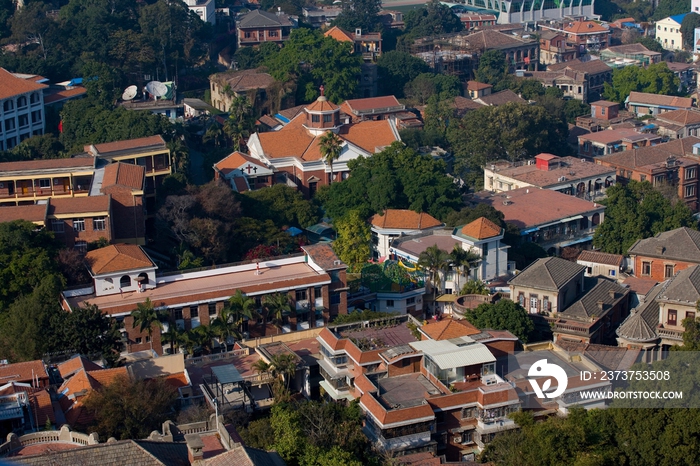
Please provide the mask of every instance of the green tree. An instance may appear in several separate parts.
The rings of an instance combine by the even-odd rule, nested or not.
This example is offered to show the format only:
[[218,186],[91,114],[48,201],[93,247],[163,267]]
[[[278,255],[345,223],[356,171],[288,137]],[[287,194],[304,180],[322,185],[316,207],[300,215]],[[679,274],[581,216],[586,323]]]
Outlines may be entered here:
[[[431,97],[436,96],[435,102],[441,102],[455,97],[461,95],[461,84],[455,76],[450,76],[441,74],[423,73],[405,85],[404,92],[405,96],[413,101],[418,105],[425,105]],[[426,123],[430,119],[426,116]]]
[[687,2],[683,2],[683,0],[660,0],[651,18],[656,21],[663,19],[667,17],[687,13],[688,10]]
[[429,247],[419,255],[418,266],[428,271],[430,281],[433,294],[433,314],[436,314],[436,305],[437,291],[442,288],[441,281],[440,272],[446,268],[450,261],[450,257],[448,253],[440,249],[437,245],[434,245]]
[[352,0],[343,3],[343,9],[341,13],[332,24],[349,31],[353,31],[357,28],[361,29],[365,32],[373,32],[379,30],[381,27],[378,14],[382,8],[380,0]]
[[494,86],[505,80],[508,73],[508,65],[505,54],[499,50],[486,50],[479,59],[479,64],[475,72],[475,77],[476,81],[488,84],[494,85]]
[[653,236],[658,233],[682,227],[697,228],[697,224],[692,217],[692,213],[684,203],[678,200],[673,203],[667,199],[648,182],[631,181],[627,184],[617,184],[607,189],[606,209],[604,221],[597,228],[593,238],[594,246],[606,252],[620,254],[625,254],[635,241]]
[[236,152],[242,150],[243,144],[242,143],[245,138],[248,138],[254,129],[255,123],[252,112],[253,108],[246,96],[234,97],[229,110],[229,116],[223,127],[224,132],[233,143],[233,148]]
[[249,191],[237,197],[241,203],[243,217],[248,217],[263,221],[271,220],[280,228],[287,226],[295,226],[304,228],[319,222],[320,214],[318,207],[312,201],[306,200],[299,191],[284,184],[276,184],[268,188]]
[[645,46],[648,50],[656,52],[663,53],[663,48],[659,42],[654,39],[650,37],[643,36],[637,39],[635,43],[640,43]]
[[172,415],[177,397],[177,391],[167,383],[163,378],[133,381],[127,376],[117,376],[113,382],[90,394],[85,401],[85,407],[95,416],[95,423],[94,427],[101,437],[105,438],[114,437],[122,440],[145,438],[154,430],[160,429],[162,423]]
[[458,290],[460,287],[460,279],[463,275],[469,278],[471,274],[471,270],[482,262],[481,256],[471,250],[466,250],[459,245],[456,245],[450,253],[450,265],[458,270],[456,286]]
[[461,289],[460,292],[461,295],[472,294],[488,295],[490,292],[483,282],[479,280],[468,280]]
[[333,249],[340,259],[351,266],[366,262],[370,256],[370,245],[371,235],[369,226],[358,210],[351,210],[344,216],[336,220],[334,226],[337,232],[337,238],[333,245]]
[[338,159],[340,157],[343,141],[336,133],[329,131],[319,139],[319,148],[324,161],[330,168],[330,180],[329,184],[331,184],[333,179],[333,161]]
[[482,217],[486,218],[502,228],[505,228],[504,214],[490,205],[481,203],[473,207],[463,207],[461,210],[452,212],[448,215],[445,221],[446,225],[450,227],[464,226]]
[[138,326],[140,333],[146,331],[149,337],[151,349],[153,351],[153,344],[152,335],[154,327],[156,327],[161,331],[164,329],[163,322],[167,317],[168,315],[166,311],[155,308],[149,297],[146,301],[137,304],[137,310],[132,311],[131,315],[133,318],[132,328],[136,329]]
[[429,72],[429,67],[425,61],[419,58],[413,56],[409,53],[396,51],[389,51],[381,55],[377,61],[377,67],[381,94],[394,96],[400,98],[404,96],[404,89],[407,83],[418,77],[421,73],[425,73]]
[[694,12],[686,14],[682,21],[680,30],[682,35],[683,47],[687,50],[693,50],[694,32],[695,28],[700,27],[700,15]]
[[293,308],[292,308],[289,295],[285,293],[275,293],[264,296],[263,300],[263,304],[267,314],[267,318],[271,318],[273,324],[278,330],[278,334],[284,322],[285,313],[289,314],[293,314],[294,312]]
[[606,82],[603,95],[606,99],[622,103],[624,102],[632,91],[668,95],[679,95],[680,80],[668,67],[664,61],[660,63],[653,64],[646,68],[634,67],[624,67],[613,70],[612,84]]
[[498,301],[494,304],[486,303],[481,304],[474,309],[468,310],[465,314],[465,319],[478,328],[483,329],[508,330],[520,339],[523,343],[527,343],[529,336],[534,330],[534,325],[526,310],[516,302],[503,298]]
[[233,321],[229,324],[233,324],[234,332],[234,337],[242,339],[241,328],[245,320],[253,320],[258,314],[258,313],[254,299],[245,295],[240,290],[236,290],[233,296],[230,297],[227,304],[231,311],[230,318],[226,321]]
[[115,366],[120,357],[120,353],[123,348],[118,323],[107,315],[103,314],[96,305],[87,304],[83,307],[73,308],[70,313],[65,313],[65,319],[61,328],[65,331],[65,348],[69,347],[77,353],[88,356],[89,355],[100,354],[109,366]]
[[454,14],[452,9],[436,0],[431,0],[422,7],[410,10],[404,17],[405,28],[404,29],[407,36],[411,38],[418,38],[462,31],[464,26],[459,17]]
[[121,94],[123,85],[123,80],[118,69],[113,68],[106,64],[94,61],[88,61],[83,65],[82,72],[83,80],[88,96],[95,102],[108,108],[113,105]]

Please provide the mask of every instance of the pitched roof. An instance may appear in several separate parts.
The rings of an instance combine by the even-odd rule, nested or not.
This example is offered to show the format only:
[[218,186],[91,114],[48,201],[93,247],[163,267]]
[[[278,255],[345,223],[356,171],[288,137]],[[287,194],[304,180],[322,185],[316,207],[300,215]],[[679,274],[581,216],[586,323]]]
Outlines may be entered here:
[[37,455],[12,457],[12,463],[42,466],[49,464],[74,465],[88,464],[106,466],[189,466],[187,445],[183,442],[166,442],[142,440],[125,440],[86,446],[75,449],[49,452]]
[[654,286],[637,308],[632,310],[630,314],[622,323],[615,332],[618,336],[631,341],[645,342],[654,340],[658,338],[656,331],[659,322],[659,304],[655,297],[662,291],[666,282]]
[[354,42],[354,35],[344,30],[337,26],[333,26],[324,33],[324,37],[331,37],[336,40],[343,42]]
[[383,120],[375,121],[368,120],[357,123],[341,127],[339,136],[349,142],[357,146],[371,154],[382,148],[391,145],[393,142],[401,140],[392,127],[391,120]]
[[489,84],[483,83],[476,81],[471,80],[467,82],[467,89],[470,90],[474,90],[476,91],[486,89],[493,88],[493,86]]
[[95,159],[92,157],[74,157],[76,158],[46,159],[25,161],[13,162],[6,162],[0,163],[0,172],[28,171],[35,170],[45,170],[60,169],[81,168],[90,169],[94,168]]
[[580,34],[585,33],[606,32],[610,30],[595,22],[591,21],[576,21],[567,25],[564,29],[567,33]]
[[204,460],[202,464],[204,466],[282,466],[284,463],[275,452],[266,452],[262,450],[248,447],[239,444],[228,451]]
[[377,228],[392,229],[418,230],[431,228],[443,225],[443,223],[426,213],[418,213],[414,211],[406,209],[387,209],[381,214],[376,214],[370,218],[370,223]]
[[680,109],[662,113],[656,116],[656,120],[667,121],[677,123],[683,125],[696,124],[700,124],[700,112],[693,110],[686,110]]
[[635,168],[658,163],[666,161],[669,156],[683,157],[687,154],[692,154],[694,144],[700,143],[700,138],[691,136],[685,138],[675,139],[665,143],[616,153],[607,156],[599,157],[600,161],[609,163],[616,167]]
[[80,197],[70,198],[53,198],[49,199],[48,215],[51,216],[71,214],[98,213],[104,213],[109,212],[111,196],[107,195],[99,195],[97,196]]
[[682,13],[684,14],[673,15],[668,17],[668,19],[670,19],[674,21],[680,25],[685,17],[688,13]]
[[254,89],[266,89],[275,82],[274,78],[270,75],[257,69],[250,69],[239,71],[228,71],[214,74],[210,76],[210,81],[221,83],[230,87],[233,92],[242,92]]
[[598,59],[586,61],[585,62],[580,59],[573,60],[561,63],[549,65],[546,70],[553,71],[557,71],[565,69],[569,69],[575,71],[592,74],[596,74],[609,71],[613,69],[603,61]]
[[635,255],[646,256],[665,259],[686,261],[700,264],[700,232],[686,227],[683,227],[665,232],[659,233],[653,237],[639,240],[632,245],[628,251],[628,255]]
[[590,104],[592,106],[607,107],[605,108],[617,106],[621,105],[617,102],[608,101],[604,100],[599,100]]
[[600,277],[600,278],[587,279],[587,288],[591,287],[591,280],[594,285],[583,296],[561,312],[562,317],[586,321],[594,317],[600,318],[616,304],[620,300],[629,293],[628,289],[609,279]]
[[317,243],[319,244],[302,246],[302,248],[311,258],[316,264],[325,270],[342,269],[347,268],[347,265],[340,260],[333,250],[330,244],[326,243]]
[[468,45],[468,48],[480,50],[482,51],[492,49],[501,49],[526,45],[536,42],[531,40],[524,40],[514,36],[491,29],[485,29],[469,35],[464,38]]
[[700,298],[700,265],[687,268],[681,271],[671,278],[669,282],[659,295],[657,299],[664,301],[682,302],[694,307]]
[[471,99],[459,96],[454,98],[453,105],[457,112],[461,114],[471,110],[476,110],[486,105]]
[[420,330],[429,337],[434,340],[450,340],[450,339],[479,334],[481,331],[466,320],[456,320],[449,318],[433,323],[429,322],[421,327]]
[[481,217],[466,225],[461,229],[461,233],[467,236],[480,240],[502,235],[502,229],[497,225],[485,217]]
[[124,186],[136,190],[143,190],[145,179],[145,167],[138,165],[118,162],[116,163],[108,164],[104,169],[104,174],[102,184],[102,189],[103,189],[109,186],[118,185]]
[[510,89],[506,89],[492,94],[480,97],[477,100],[485,104],[491,106],[497,106],[505,104],[510,102],[521,103],[527,103],[527,101],[518,95]]
[[522,286],[554,291],[558,291],[561,287],[580,274],[582,275],[586,267],[557,257],[549,257],[547,258],[541,258],[532,263],[517,275],[507,282],[512,285]]
[[215,164],[214,165],[215,168],[224,175],[226,175],[242,166],[243,164],[248,163],[262,167],[267,168],[261,161],[239,151],[235,151]]
[[255,9],[248,13],[239,21],[237,27],[242,28],[268,27],[275,26],[293,26],[286,15],[278,15],[257,9]]
[[43,361],[39,360],[32,361],[22,362],[12,364],[0,365],[0,383],[3,384],[10,382],[31,382],[35,376],[41,379],[46,379],[48,376]]
[[14,75],[3,68],[0,68],[0,99],[5,99],[14,96],[42,89],[49,87],[46,85],[37,83],[30,80],[19,78]]
[[587,134],[580,136],[580,140],[595,142],[603,144],[609,144],[613,142],[619,141],[626,137],[642,134],[631,128],[623,128],[608,129]]
[[[162,136],[158,135],[153,136],[112,142],[92,145],[99,156],[100,155],[107,155],[112,152],[117,152],[137,149],[147,149],[152,147],[165,148],[166,144]],[[86,152],[91,151],[92,153],[91,146],[87,146]]]
[[45,223],[48,206],[47,204],[34,204],[36,205],[16,206],[3,206],[0,210],[0,223],[16,221],[17,220],[24,220],[35,223]]
[[315,101],[306,107],[306,112],[325,112],[337,110],[339,107],[333,103],[328,100],[325,96],[319,96]]
[[622,255],[605,253],[600,251],[584,250],[578,255],[577,261],[583,261],[616,266],[621,267],[623,262],[624,257]]
[[628,44],[616,46],[612,46],[607,48],[602,52],[609,52],[615,54],[619,54],[623,55],[627,54],[631,55],[636,54],[650,55],[653,56],[657,55],[661,55],[661,53],[650,50],[640,43],[636,43],[632,44]]
[[80,355],[77,355],[64,362],[57,365],[57,369],[60,371],[61,377],[65,379],[69,376],[75,373],[80,369],[84,369],[88,371],[99,370],[103,368],[88,359]]
[[155,265],[145,253],[140,246],[131,244],[116,244],[88,252],[85,259],[89,265],[93,275],[97,275],[142,268],[155,267]]
[[403,107],[403,105],[397,100],[395,96],[391,95],[392,96],[383,96],[367,98],[346,100],[341,106],[341,109],[345,111],[347,108],[352,114],[375,109],[384,109],[394,107]]
[[647,93],[632,91],[629,95],[627,102],[630,104],[643,104],[667,107],[692,108],[692,98],[688,97],[681,97]]

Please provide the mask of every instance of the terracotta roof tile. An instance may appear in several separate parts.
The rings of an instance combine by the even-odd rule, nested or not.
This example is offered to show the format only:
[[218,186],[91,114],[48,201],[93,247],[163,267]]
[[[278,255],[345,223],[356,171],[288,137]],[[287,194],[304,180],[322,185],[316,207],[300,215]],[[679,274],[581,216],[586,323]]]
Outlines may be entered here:
[[491,221],[484,217],[481,217],[464,226],[461,231],[464,235],[480,240],[497,236],[502,235],[502,229]]
[[0,68],[0,99],[5,99],[14,96],[42,89],[49,87],[48,86],[17,77],[3,68]]
[[98,389],[102,387],[110,384],[115,381],[118,377],[129,377],[126,367],[116,367],[118,368],[96,370],[94,371],[89,371],[88,374],[94,381],[93,386],[94,389]]
[[623,262],[624,256],[616,254],[611,254],[598,251],[582,250],[578,257],[576,261],[580,261],[593,262],[602,264],[611,265],[621,267]]
[[33,361],[23,362],[4,365],[0,365],[0,384],[4,384],[10,382],[24,382],[31,383],[35,375],[40,379],[48,379],[48,375],[45,368],[44,363],[40,360],[35,360]]
[[326,243],[317,243],[319,244],[302,246],[302,248],[316,264],[325,270],[344,269],[348,266],[342,262],[335,253],[330,245]]
[[146,149],[151,147],[160,146],[159,148],[167,148],[164,139],[159,135],[140,138],[93,145],[96,151],[100,155],[107,155],[112,152],[118,152],[128,150]]
[[700,143],[700,138],[691,136],[680,139],[675,139],[665,143],[653,146],[649,146],[600,157],[599,161],[608,163],[614,167],[623,167],[632,169],[658,163],[665,162],[670,155],[681,157],[687,154],[692,154],[694,144]]
[[342,127],[339,135],[347,141],[363,149],[371,154],[401,139],[394,133],[389,120],[369,121],[369,120]]
[[383,109],[393,107],[402,107],[401,103],[393,96],[386,96],[357,99],[353,99],[345,101],[341,108],[346,104],[350,111],[365,111],[375,109]]
[[110,203],[111,197],[107,195],[69,198],[52,198],[49,200],[48,215],[52,216],[70,214],[97,213],[108,213],[110,210]]
[[528,102],[510,89],[506,89],[495,93],[484,96],[478,98],[478,100],[486,105],[493,106],[497,106],[512,102],[524,104]]
[[143,190],[145,181],[145,167],[138,165],[118,162],[107,165],[104,169],[104,174],[102,184],[102,189],[110,186],[117,185],[125,186],[134,190]]
[[272,158],[289,157],[301,157],[306,151],[310,145],[314,141],[314,137],[303,127],[306,117],[304,112],[301,112],[279,131],[273,132],[266,132],[257,134],[266,157]]
[[94,168],[94,163],[95,159],[91,157],[78,157],[74,158],[48,159],[13,162],[6,162],[0,163],[0,173],[5,172],[31,170],[69,169],[74,168],[81,168],[90,169]]
[[306,107],[307,112],[326,112],[339,109],[339,107],[333,103],[328,100],[325,96],[319,96],[316,101]]
[[419,213],[406,209],[388,209],[381,214],[376,214],[370,219],[370,223],[377,228],[415,230],[427,229],[437,227],[444,224],[427,213]]
[[249,186],[246,180],[242,177],[235,177],[233,180],[234,185],[237,192],[241,193],[245,192],[249,190]]
[[629,104],[638,103],[643,104],[664,106],[685,108],[688,109],[692,108],[692,98],[679,97],[631,91],[628,100]]
[[481,331],[465,320],[454,320],[450,318],[433,323],[429,322],[421,327],[420,330],[434,340],[447,340],[460,337],[474,335],[481,333]]
[[238,151],[237,150],[215,164],[214,167],[220,172],[225,175],[237,169],[243,164],[248,163],[262,167],[267,168],[261,161]]
[[45,223],[48,205],[35,204],[37,205],[19,206],[4,206],[0,208],[0,223],[18,220],[24,220],[36,223]]
[[116,244],[88,252],[86,256],[86,261],[90,266],[93,275],[124,271],[155,266],[148,256],[144,253],[140,246],[131,244]]
[[165,377],[165,382],[172,387],[176,389],[190,385],[183,371],[175,374],[171,374]]
[[656,118],[657,120],[674,122],[683,125],[696,124],[700,124],[700,112],[696,110],[674,110],[657,115]]
[[595,22],[591,21],[577,21],[568,25],[563,29],[568,33],[572,33],[576,34],[598,32],[609,32],[609,30],[601,25]]
[[493,86],[489,84],[483,83],[476,81],[468,81],[467,84],[467,89],[470,90],[474,90],[476,91],[486,89],[493,88]]
[[81,368],[85,369],[89,371],[103,369],[99,366],[86,358],[82,356],[77,356],[57,365],[57,367],[60,373],[62,378],[66,378],[76,372]]
[[76,88],[63,90],[52,94],[45,97],[44,100],[45,105],[69,99],[78,96],[86,94],[87,90],[83,87],[74,87]]
[[338,41],[345,42],[354,42],[354,36],[348,32],[336,26],[334,26],[327,30],[324,34],[325,37],[330,37]]

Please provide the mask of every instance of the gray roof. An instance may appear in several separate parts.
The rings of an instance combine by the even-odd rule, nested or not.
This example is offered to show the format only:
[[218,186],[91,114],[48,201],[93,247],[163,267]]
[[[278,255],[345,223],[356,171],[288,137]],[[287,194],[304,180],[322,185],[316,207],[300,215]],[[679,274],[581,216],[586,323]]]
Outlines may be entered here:
[[[628,295],[629,290],[613,281],[600,277],[586,280],[586,288],[590,290],[582,297],[562,312],[563,317],[587,321],[593,316],[601,317],[611,309],[615,304]],[[603,309],[601,311],[598,302],[602,302]],[[613,298],[610,294],[611,290],[615,293]]]
[[482,102],[486,105],[492,106],[496,106],[503,105],[510,102],[522,103],[524,104],[528,102],[510,89],[506,89],[498,92],[481,97],[475,100],[478,102]]
[[203,461],[203,465],[208,466],[229,466],[233,465],[238,466],[285,466],[284,461],[274,452],[266,452],[262,450],[237,445],[233,449]]
[[646,296],[645,300],[627,317],[616,331],[618,336],[630,341],[645,342],[656,340],[658,337],[656,330],[659,323],[659,305],[656,299],[668,282],[664,282],[655,286]]
[[670,280],[668,284],[658,296],[658,300],[679,302],[694,306],[700,298],[700,266],[694,266],[679,272]]
[[37,455],[13,457],[9,459],[12,463],[42,466],[51,465],[79,465],[88,464],[104,466],[122,466],[126,465],[133,466],[189,466],[187,447],[184,442],[176,443],[139,440],[125,440],[116,442],[106,443],[69,450],[57,451]]
[[560,258],[552,257],[539,259],[531,264],[517,275],[508,281],[509,284],[546,290],[557,291],[576,276],[583,273],[587,267]]
[[700,232],[686,227],[681,228],[661,233],[651,238],[639,240],[632,245],[628,251],[628,255],[634,255],[647,256],[655,258],[678,260],[697,263],[700,264]]
[[285,14],[278,15],[259,10],[254,10],[247,14],[239,21],[238,26],[240,28],[269,27],[280,26],[284,26],[288,27],[293,25]]

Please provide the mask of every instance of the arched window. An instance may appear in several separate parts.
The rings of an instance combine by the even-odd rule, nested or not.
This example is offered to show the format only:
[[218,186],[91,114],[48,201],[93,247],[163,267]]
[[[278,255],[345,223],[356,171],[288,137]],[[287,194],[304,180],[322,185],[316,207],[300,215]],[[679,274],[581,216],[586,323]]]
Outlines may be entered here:
[[30,101],[32,104],[40,102],[39,101],[39,93],[35,92],[36,93],[32,93],[30,97]]
[[146,285],[149,283],[149,279],[147,273],[144,272],[144,273],[139,274],[137,280],[138,281],[140,285]]
[[592,218],[591,222],[594,227],[600,223],[600,215],[597,213],[595,213],[592,217]]
[[131,277],[127,275],[123,276],[122,276],[120,280],[120,288],[130,287],[131,285]]
[[27,106],[27,100],[25,96],[20,96],[17,100],[17,104],[18,108],[22,108]]

